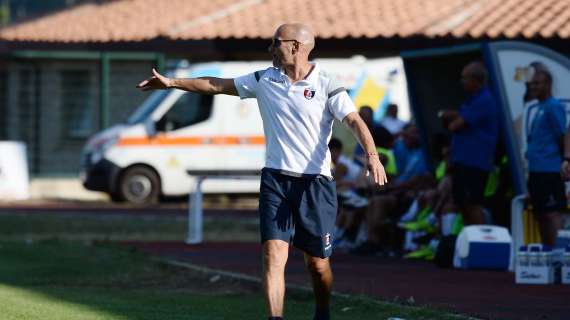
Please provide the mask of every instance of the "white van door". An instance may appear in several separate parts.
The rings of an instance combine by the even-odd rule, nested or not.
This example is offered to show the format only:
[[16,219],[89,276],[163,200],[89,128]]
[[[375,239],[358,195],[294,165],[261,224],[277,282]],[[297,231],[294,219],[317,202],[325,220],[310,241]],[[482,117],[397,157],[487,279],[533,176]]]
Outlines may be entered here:
[[265,161],[265,140],[263,132],[263,126],[258,106],[255,99],[249,99],[241,100],[237,97],[229,96],[219,96],[223,111],[225,115],[223,119],[222,133],[225,138],[224,148],[224,152],[226,160],[226,169],[240,171],[261,170]]
[[225,168],[226,162],[224,152],[220,145],[222,122],[214,107],[214,100],[217,96],[204,95],[176,90],[173,104],[159,116],[156,122],[156,136],[153,143],[161,145],[156,151],[161,153],[156,156],[162,158],[164,162],[160,170],[162,182],[162,192],[166,195],[177,195],[187,193],[191,187],[192,181],[185,172],[189,170],[213,170]]

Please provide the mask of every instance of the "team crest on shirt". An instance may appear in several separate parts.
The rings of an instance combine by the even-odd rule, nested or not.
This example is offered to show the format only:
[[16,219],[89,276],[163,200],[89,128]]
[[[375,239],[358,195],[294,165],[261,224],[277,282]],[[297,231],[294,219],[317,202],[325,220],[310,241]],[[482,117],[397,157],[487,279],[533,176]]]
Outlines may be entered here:
[[326,233],[323,237],[325,245],[325,246],[329,246],[331,243],[331,238],[332,238],[330,233]]
[[314,88],[310,87],[304,89],[304,97],[308,100],[312,99],[315,95],[316,90]]

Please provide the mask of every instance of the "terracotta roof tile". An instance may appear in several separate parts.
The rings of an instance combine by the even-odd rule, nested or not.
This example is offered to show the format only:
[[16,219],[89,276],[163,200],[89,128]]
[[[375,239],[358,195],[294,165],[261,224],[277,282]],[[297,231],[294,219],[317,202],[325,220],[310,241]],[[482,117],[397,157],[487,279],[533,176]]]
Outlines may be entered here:
[[560,29],[557,33],[559,37],[564,38],[570,38],[570,21],[569,21],[563,26],[565,27],[560,28]]
[[94,4],[86,4],[27,22],[0,29],[0,40],[18,41],[73,42],[95,42],[144,41],[162,37],[179,40],[242,38],[270,38],[277,26],[285,22],[296,21],[312,24],[319,38],[361,38],[425,36],[430,37],[504,37],[508,38],[521,37],[551,37],[570,38],[570,0],[349,0],[337,0],[333,2],[325,0],[191,0],[118,0]]

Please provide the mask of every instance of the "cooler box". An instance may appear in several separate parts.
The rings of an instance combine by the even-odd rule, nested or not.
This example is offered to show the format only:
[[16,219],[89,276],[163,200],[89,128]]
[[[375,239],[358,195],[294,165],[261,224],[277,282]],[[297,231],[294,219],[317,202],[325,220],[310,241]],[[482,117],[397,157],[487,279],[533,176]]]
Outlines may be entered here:
[[14,141],[0,141],[0,200],[24,200],[30,198],[29,187],[29,179],[27,162],[26,147],[25,143]]
[[493,269],[506,270],[509,268],[512,240],[508,231],[505,227],[486,225],[471,225],[463,228],[456,241],[456,248],[454,258],[454,265],[457,268],[472,269]]
[[570,244],[568,245],[567,245],[564,253],[563,254],[562,264],[561,271],[561,283],[564,284],[570,285]]

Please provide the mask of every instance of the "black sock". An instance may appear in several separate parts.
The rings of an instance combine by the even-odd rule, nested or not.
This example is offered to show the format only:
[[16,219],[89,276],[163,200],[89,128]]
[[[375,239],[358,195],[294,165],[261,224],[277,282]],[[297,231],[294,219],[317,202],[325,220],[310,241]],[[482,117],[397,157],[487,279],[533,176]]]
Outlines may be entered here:
[[268,316],[268,320],[283,320],[283,317],[274,317],[270,316],[269,318]]
[[324,308],[317,308],[319,307],[315,308],[315,315],[313,319],[316,320],[330,320],[330,312],[328,307]]

